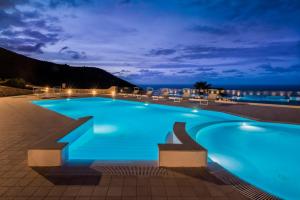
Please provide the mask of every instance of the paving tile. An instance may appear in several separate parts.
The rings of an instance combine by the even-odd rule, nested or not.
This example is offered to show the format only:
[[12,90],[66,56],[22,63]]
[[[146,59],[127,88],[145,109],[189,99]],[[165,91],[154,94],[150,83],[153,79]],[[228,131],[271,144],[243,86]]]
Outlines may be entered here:
[[92,196],[106,196],[108,192],[108,187],[95,187],[94,191],[93,192]]
[[163,182],[165,186],[174,186],[172,187],[177,186],[176,179],[177,178],[170,177],[166,177],[168,178],[163,178]]
[[44,200],[58,200],[60,198],[58,197],[52,197],[48,196],[43,199]]
[[151,198],[153,199],[151,200],[168,200],[168,198],[166,197],[159,197],[155,196]]
[[161,187],[157,186],[155,187],[151,187],[151,195],[154,196],[165,197],[166,196],[166,192],[164,188],[165,187]]
[[44,197],[48,195],[52,188],[50,187],[40,187],[34,192],[33,196],[36,197],[36,196],[40,197]]
[[117,186],[122,187],[124,182],[124,178],[122,177],[112,177],[110,182],[110,186],[114,187]]
[[122,199],[121,195],[120,197],[113,196],[109,196],[105,199],[108,200],[122,200]]
[[193,188],[189,187],[179,187],[180,193],[182,197],[197,197],[196,193]]
[[137,200],[151,200],[152,199],[151,196],[141,196],[137,197]]
[[122,196],[125,197],[132,196],[130,197],[135,197],[137,194],[137,188],[134,186],[125,186],[124,188],[123,186],[122,192]]
[[162,178],[154,177],[155,178],[150,178],[150,183],[151,187],[156,187],[165,185],[163,183],[163,179]]
[[67,188],[66,186],[58,186],[54,187],[49,191],[48,196],[51,197],[57,197],[62,196],[65,191]]
[[209,198],[211,197],[210,193],[207,188],[206,186],[204,187],[194,187],[194,191],[198,197],[205,198]]
[[147,186],[137,186],[137,196],[141,197],[142,196],[150,196],[151,194],[151,187]]
[[209,186],[208,188],[207,186],[209,193],[210,193],[212,197],[226,197],[225,193],[218,187],[215,186],[211,187],[213,186]]
[[175,186],[171,187],[173,186],[169,186],[165,187],[166,192],[168,197],[173,197],[175,196],[180,197],[181,195],[179,188],[177,186],[173,187]]
[[9,187],[8,190],[6,190],[4,194],[3,195],[3,196],[8,197],[15,197],[19,195],[23,189],[22,187]]
[[90,200],[90,197],[86,197],[80,196],[81,197],[77,197],[74,199],[79,200]]
[[150,186],[150,181],[148,177],[138,177],[137,180],[137,186]]
[[58,199],[60,200],[75,200],[77,198],[75,197],[63,196]]
[[90,200],[106,200],[106,197],[90,197]]
[[78,192],[80,191],[80,187],[78,186],[68,186],[65,191],[64,190],[63,196],[77,196]]
[[124,180],[124,186],[136,186],[137,184],[137,178],[135,177],[125,177]]
[[2,196],[8,189],[8,187],[0,187],[0,196]]
[[117,197],[122,195],[122,187],[114,186],[110,186],[112,187],[109,187],[108,191],[107,196],[109,196],[112,197],[110,196],[116,197],[117,195]]
[[95,188],[96,187],[90,186],[82,186],[78,194],[78,196],[91,196],[92,195]]
[[127,196],[123,197],[125,196],[122,196],[122,200],[137,200],[137,197]]
[[38,187],[33,187],[29,186],[31,187],[25,187],[20,194],[20,195],[25,196],[32,196],[38,189]]

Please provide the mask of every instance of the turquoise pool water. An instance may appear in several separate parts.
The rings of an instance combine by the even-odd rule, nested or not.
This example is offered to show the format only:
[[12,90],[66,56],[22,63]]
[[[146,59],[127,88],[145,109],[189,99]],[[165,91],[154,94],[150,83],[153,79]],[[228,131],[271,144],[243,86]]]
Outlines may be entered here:
[[296,125],[290,125],[269,123],[253,122],[230,122],[228,123],[221,123],[208,126],[200,130],[196,135],[196,141],[206,148],[207,148],[210,159],[218,163],[234,174],[252,184],[270,193],[285,199],[300,199],[300,157],[299,153],[300,137],[300,126]]
[[97,98],[68,99],[60,100],[53,100],[35,101],[34,103],[51,110],[75,119],[87,116],[93,116],[93,126],[83,135],[69,145],[69,158],[71,161],[82,160],[90,160],[113,161],[123,162],[132,161],[156,161],[158,158],[158,148],[157,144],[161,143],[165,143],[167,134],[172,131],[174,122],[186,122],[188,129],[192,128],[197,125],[212,122],[232,120],[242,120],[242,118],[222,113],[186,108],[159,105],[119,100],[114,100],[107,98]]
[[[299,168],[300,164],[299,148],[300,140],[300,126],[283,124],[263,123],[236,116],[218,112],[153,104],[110,99],[98,98],[93,98],[50,100],[35,101],[34,103],[51,110],[75,119],[87,116],[93,116],[93,122],[84,134],[69,144],[68,148],[69,162],[90,161],[128,162],[137,161],[156,161],[158,157],[158,143],[165,143],[167,135],[172,131],[174,122],[186,122],[188,131],[194,139],[208,150],[209,158],[219,164],[232,173],[246,181],[274,195],[287,199],[300,199],[300,172]],[[67,141],[66,136],[63,140]]]
[[299,104],[299,102],[294,100],[295,101],[289,101],[291,100],[287,97],[283,96],[274,96],[256,95],[248,95],[244,96],[238,97],[233,97],[233,99],[242,102],[252,102],[265,103],[282,104],[295,104],[295,105]]

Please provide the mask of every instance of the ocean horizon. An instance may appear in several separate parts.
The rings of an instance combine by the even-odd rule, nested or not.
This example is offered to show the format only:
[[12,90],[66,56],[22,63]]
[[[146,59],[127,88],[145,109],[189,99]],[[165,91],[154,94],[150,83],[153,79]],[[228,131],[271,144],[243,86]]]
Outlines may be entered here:
[[[300,85],[219,85],[215,84],[217,85],[212,85],[212,88],[221,88],[231,90],[248,90],[259,91],[263,90],[270,91],[272,90],[277,91],[300,91]],[[145,89],[148,87],[150,87],[156,90],[162,88],[174,88],[178,89],[189,88],[194,88],[193,84],[138,84],[138,86],[144,89]]]

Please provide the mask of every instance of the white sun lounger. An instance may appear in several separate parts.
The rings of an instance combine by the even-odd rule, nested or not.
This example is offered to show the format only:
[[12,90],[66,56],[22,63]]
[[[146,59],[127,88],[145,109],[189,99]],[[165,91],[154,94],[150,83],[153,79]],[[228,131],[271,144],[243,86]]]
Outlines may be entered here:
[[206,99],[192,98],[190,98],[189,101],[198,102],[199,102],[200,105],[208,105],[208,100]]
[[169,97],[169,99],[174,101],[175,102],[181,102],[182,100],[182,98],[180,97]]

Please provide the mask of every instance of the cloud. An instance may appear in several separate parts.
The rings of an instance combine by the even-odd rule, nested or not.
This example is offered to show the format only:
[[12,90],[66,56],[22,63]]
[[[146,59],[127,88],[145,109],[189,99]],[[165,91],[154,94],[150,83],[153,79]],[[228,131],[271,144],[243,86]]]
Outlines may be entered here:
[[233,69],[229,69],[227,70],[222,70],[223,73],[239,73],[240,71],[241,70]]
[[85,52],[83,51],[80,52],[72,50],[69,47],[65,46],[63,47],[59,50],[60,55],[61,54],[66,55],[71,58],[76,60],[81,59],[86,59],[87,57]]
[[276,26],[280,26],[286,23],[287,24],[299,25],[299,20],[297,19],[300,13],[300,1],[294,0],[253,0],[249,1],[231,0],[224,1],[216,0],[194,0],[191,2],[187,3],[199,13],[203,17],[210,18],[215,21],[223,20],[230,20],[231,22],[247,24],[252,24],[252,25],[256,23],[265,24]]
[[[42,47],[43,49],[48,45],[52,45],[56,43],[60,40],[60,33],[62,33],[62,30],[59,26],[51,24],[58,21],[58,18],[46,16],[39,11],[35,10],[29,10],[22,11],[16,8],[12,8],[8,10],[4,9],[0,10],[0,46],[15,51],[26,53],[35,53],[39,54],[43,53]],[[15,4],[5,4],[13,6],[18,2],[16,0]],[[47,21],[51,19],[51,22]]]
[[174,49],[163,49],[159,48],[161,49],[153,49],[146,55],[153,56],[163,56],[170,55],[176,53],[176,50]]
[[28,0],[1,0],[0,3],[0,9],[4,9],[13,8],[17,5],[19,4],[23,4],[28,3]]
[[125,5],[123,4],[128,4],[132,3],[132,0],[119,0],[119,4]]
[[300,41],[293,41],[291,42],[283,42],[271,43],[266,45],[250,47],[218,47],[198,45],[184,47],[180,55],[173,58],[174,61],[178,61],[186,59],[193,60],[197,59],[212,58],[255,58],[255,59],[259,58],[278,57],[282,57],[282,56],[286,57],[290,56],[297,57],[300,55]]
[[204,72],[212,71],[215,69],[211,67],[200,67],[196,69],[197,71]]
[[93,1],[89,0],[49,0],[49,7],[54,8],[56,8],[60,6],[75,7],[76,7],[87,4],[87,3],[91,3]]
[[205,33],[217,35],[233,34],[232,33],[233,31],[228,28],[229,27],[222,29],[223,28],[218,28],[210,26],[202,25],[197,25],[195,26],[194,26],[188,29],[189,30],[194,32]]
[[20,31],[16,31],[9,29],[7,29],[1,32],[0,33],[0,45],[5,48],[12,50],[23,52],[31,53],[35,52],[36,53],[43,53],[42,48],[43,47],[44,47],[48,44],[53,44],[60,40],[58,34],[54,33],[41,33],[41,32],[28,29],[25,29]]
[[300,64],[292,65],[288,67],[274,67],[268,64],[264,64],[266,65],[261,65],[257,67],[257,69],[261,69],[265,71],[267,73],[272,73],[270,74],[275,73],[273,74],[282,73],[296,73],[300,72]]

